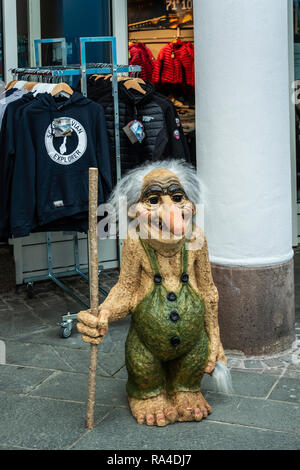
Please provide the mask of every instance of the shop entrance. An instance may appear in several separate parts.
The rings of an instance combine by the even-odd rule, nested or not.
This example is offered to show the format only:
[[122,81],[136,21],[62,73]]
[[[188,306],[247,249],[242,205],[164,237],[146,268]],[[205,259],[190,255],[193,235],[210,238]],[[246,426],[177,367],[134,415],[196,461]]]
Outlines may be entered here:
[[[151,81],[155,85],[157,90],[173,102],[180,118],[190,151],[191,162],[196,166],[195,136],[195,93],[194,70],[194,39],[193,0],[160,0],[155,2],[148,0],[128,0],[128,26],[129,48],[129,64],[142,66],[141,78]],[[151,59],[146,56],[148,51]]]

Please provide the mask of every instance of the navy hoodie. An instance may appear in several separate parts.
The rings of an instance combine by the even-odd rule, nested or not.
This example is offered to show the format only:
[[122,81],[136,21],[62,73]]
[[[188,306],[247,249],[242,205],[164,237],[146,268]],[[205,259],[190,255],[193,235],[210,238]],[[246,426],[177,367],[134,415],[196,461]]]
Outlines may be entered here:
[[[10,218],[11,232],[14,237],[22,237],[28,235],[39,226],[49,224],[56,220],[82,213],[88,212],[88,202],[89,196],[88,173],[90,167],[97,167],[99,171],[99,185],[98,200],[99,204],[105,202],[112,188],[109,149],[105,118],[102,106],[93,102],[86,98],[80,93],[75,93],[69,98],[56,98],[49,94],[40,94],[22,111],[22,117],[17,125],[17,137],[15,161],[12,181]],[[72,131],[68,137],[54,137],[53,132],[53,121],[58,118],[68,118]]]
[[5,241],[10,237],[10,214],[11,188],[15,157],[17,137],[17,127],[16,125],[19,121],[23,109],[30,104],[34,98],[33,93],[27,93],[21,98],[8,104],[4,116],[1,128],[0,137],[0,242]]

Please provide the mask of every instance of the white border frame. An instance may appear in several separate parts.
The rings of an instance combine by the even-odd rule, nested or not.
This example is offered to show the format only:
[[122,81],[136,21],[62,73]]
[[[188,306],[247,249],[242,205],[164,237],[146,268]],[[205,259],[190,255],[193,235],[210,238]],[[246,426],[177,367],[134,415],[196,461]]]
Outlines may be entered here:
[[17,31],[17,15],[16,0],[3,0],[3,46],[4,68],[4,81],[8,82],[13,78],[9,70],[18,66],[18,54]]
[[[292,245],[297,246],[300,240],[298,229],[298,208],[299,204],[297,204],[297,176],[296,153],[296,143],[295,120],[295,110],[294,105],[291,98],[290,101],[290,140],[291,144],[290,148],[291,156],[291,177],[292,181],[291,185],[292,193],[291,195],[292,199]],[[291,86],[290,91],[292,94],[292,84],[294,81],[295,76],[294,67],[294,31],[293,8],[293,0],[288,0],[288,10],[289,16],[288,20],[289,44],[289,70],[290,82]]]

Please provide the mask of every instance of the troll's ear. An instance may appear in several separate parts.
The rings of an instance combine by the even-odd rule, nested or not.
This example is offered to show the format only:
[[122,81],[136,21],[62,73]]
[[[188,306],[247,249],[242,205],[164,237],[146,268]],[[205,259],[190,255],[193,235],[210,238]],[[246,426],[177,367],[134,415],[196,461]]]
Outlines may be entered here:
[[187,207],[189,207],[189,212],[190,210],[191,207],[192,209],[192,216],[195,216],[197,212],[195,204],[194,203],[193,204],[190,200],[186,202]]

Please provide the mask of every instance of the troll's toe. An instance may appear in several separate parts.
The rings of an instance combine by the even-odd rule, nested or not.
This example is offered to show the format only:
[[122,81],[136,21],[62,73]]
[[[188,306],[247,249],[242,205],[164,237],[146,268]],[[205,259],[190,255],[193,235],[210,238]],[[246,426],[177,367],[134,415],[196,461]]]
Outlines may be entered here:
[[134,398],[129,398],[129,402],[131,410],[133,415],[136,419],[139,424],[145,424],[149,426],[157,426],[162,427],[174,423],[177,419],[177,412],[174,406],[172,406],[164,393],[158,396],[153,398],[139,400]]
[[177,392],[172,398],[172,403],[176,406],[177,410],[179,416],[178,421],[182,422],[187,421],[200,421],[208,416],[212,411],[211,407],[206,401],[203,396],[200,392]]

